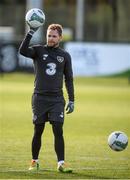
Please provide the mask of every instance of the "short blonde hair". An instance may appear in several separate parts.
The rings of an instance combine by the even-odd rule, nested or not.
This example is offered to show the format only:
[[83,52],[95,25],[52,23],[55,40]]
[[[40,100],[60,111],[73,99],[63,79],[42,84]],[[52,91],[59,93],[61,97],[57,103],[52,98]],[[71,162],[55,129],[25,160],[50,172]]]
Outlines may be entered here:
[[61,35],[62,37],[63,27],[59,24],[51,24],[49,25],[47,30],[57,30],[57,31],[60,37]]

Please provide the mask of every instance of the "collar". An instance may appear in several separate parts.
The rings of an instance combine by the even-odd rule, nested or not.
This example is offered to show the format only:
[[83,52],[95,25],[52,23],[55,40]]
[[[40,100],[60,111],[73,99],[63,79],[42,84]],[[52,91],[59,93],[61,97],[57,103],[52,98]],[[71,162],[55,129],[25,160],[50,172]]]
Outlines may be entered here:
[[58,47],[51,47],[46,44],[45,47],[49,50],[55,50],[59,49],[59,45]]

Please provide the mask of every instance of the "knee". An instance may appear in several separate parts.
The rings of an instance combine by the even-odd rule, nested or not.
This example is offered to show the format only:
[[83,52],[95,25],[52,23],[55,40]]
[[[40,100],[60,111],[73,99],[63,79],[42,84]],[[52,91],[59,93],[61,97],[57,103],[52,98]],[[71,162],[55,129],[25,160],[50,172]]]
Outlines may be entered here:
[[35,137],[40,138],[42,136],[42,132],[38,131],[35,131],[34,134]]
[[59,138],[63,136],[63,131],[62,126],[58,125],[54,125],[56,126],[53,126],[53,132],[55,137]]
[[42,126],[37,126],[39,125],[35,126],[34,131],[34,136],[38,138],[41,138],[43,131],[44,127]]

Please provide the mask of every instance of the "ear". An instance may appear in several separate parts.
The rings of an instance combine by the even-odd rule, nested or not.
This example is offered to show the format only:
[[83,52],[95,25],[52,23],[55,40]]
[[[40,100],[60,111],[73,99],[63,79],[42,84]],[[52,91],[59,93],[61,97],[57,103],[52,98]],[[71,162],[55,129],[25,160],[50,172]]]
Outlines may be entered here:
[[60,36],[60,41],[62,41],[63,37],[64,36]]

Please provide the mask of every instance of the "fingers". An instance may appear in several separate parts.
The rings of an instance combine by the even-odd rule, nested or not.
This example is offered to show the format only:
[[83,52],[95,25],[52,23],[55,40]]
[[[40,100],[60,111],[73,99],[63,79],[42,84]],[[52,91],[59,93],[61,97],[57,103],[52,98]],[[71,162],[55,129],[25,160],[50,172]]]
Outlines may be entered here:
[[70,102],[69,102],[67,106],[66,111],[67,111],[66,114],[69,114],[73,112],[74,110],[74,103]]
[[30,25],[29,27],[30,31],[29,29],[29,34],[33,35],[38,29],[39,28],[32,28]]
[[66,111],[70,110],[69,109],[69,106],[67,104]]
[[73,112],[73,111],[70,107],[69,110],[65,113],[68,114],[69,114]]

